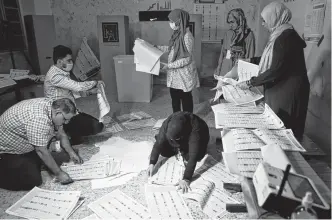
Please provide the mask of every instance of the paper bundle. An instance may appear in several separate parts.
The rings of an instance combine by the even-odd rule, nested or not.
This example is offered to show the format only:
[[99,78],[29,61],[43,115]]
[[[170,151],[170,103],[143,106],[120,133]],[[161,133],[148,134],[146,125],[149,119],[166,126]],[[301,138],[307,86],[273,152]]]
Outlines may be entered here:
[[103,84],[101,84],[97,96],[98,104],[100,112],[99,121],[101,122],[103,121],[103,117],[110,111],[110,106],[106,96]]
[[77,208],[81,205],[83,200],[79,201],[81,192],[77,191],[54,191],[42,189],[35,187],[12,206],[6,210],[6,213],[20,217],[31,219],[67,219],[73,212]]
[[163,52],[156,48],[152,45],[145,41],[140,39],[135,39],[135,44],[133,49],[134,53],[134,61],[136,65],[136,71],[144,72],[149,73],[155,75],[159,75],[160,65],[160,58],[163,53]]

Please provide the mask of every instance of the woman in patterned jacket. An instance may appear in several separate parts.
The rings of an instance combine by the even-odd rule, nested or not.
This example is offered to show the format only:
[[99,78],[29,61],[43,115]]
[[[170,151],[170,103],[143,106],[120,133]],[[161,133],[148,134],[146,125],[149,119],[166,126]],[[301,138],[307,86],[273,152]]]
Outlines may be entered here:
[[193,55],[194,38],[189,29],[189,16],[188,12],[178,9],[174,9],[168,16],[170,23],[170,27],[174,30],[168,46],[157,46],[157,48],[165,52],[169,52],[168,59],[168,63],[164,65],[162,69],[167,72],[167,85],[170,89],[170,96],[171,94],[173,113],[181,110],[181,103],[182,105],[182,111],[193,112],[193,99],[191,91],[200,85],[196,66]]

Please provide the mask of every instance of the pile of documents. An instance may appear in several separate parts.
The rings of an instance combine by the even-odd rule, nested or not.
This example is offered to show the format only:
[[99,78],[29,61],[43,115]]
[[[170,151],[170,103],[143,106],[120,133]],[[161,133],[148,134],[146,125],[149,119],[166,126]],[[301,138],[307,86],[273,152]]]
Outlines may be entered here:
[[54,191],[42,189],[35,187],[12,206],[6,210],[8,214],[24,218],[33,219],[66,219],[80,206],[84,203],[84,199],[81,198],[81,191]]
[[134,61],[136,65],[136,71],[144,72],[149,73],[155,75],[159,75],[160,67],[160,58],[162,55],[164,53],[149,43],[141,39],[135,39],[135,44],[133,49],[134,53]]

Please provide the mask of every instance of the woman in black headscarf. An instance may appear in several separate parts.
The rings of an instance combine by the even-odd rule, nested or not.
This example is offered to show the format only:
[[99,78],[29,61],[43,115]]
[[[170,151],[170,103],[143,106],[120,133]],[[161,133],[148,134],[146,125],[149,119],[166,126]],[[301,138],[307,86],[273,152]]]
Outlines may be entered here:
[[169,52],[168,59],[168,63],[162,68],[167,74],[167,85],[170,89],[170,96],[171,94],[173,112],[181,111],[181,104],[182,106],[182,111],[193,112],[193,99],[191,91],[200,85],[196,66],[193,55],[194,42],[194,38],[189,29],[189,21],[190,17],[188,12],[178,9],[174,9],[169,15],[168,17],[170,21],[170,26],[173,32],[168,46],[158,46],[156,47],[165,52]]
[[237,8],[229,11],[227,15],[227,20],[226,20],[230,27],[230,30],[227,31],[223,39],[223,43],[221,49],[220,58],[219,56],[218,66],[215,71],[214,74],[218,76],[223,76],[230,71],[235,64],[238,59],[249,59],[254,57],[255,51],[255,38],[253,32],[247,25],[247,22],[243,10],[239,8]]
[[170,157],[176,155],[181,155],[185,165],[185,171],[182,180],[179,180],[178,184],[180,189],[184,192],[188,192],[189,185],[195,169],[196,163],[202,159],[206,155],[208,143],[210,138],[209,129],[205,121],[196,115],[188,112],[176,112],[169,116],[163,123],[156,138],[156,141],[152,150],[150,158],[150,165],[147,173],[151,176],[155,165],[157,163],[159,155],[166,157]]

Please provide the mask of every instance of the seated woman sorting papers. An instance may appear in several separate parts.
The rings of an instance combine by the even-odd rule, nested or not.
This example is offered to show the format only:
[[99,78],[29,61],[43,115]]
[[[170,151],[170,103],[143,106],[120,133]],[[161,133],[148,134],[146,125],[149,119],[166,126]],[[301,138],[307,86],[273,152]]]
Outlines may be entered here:
[[163,123],[158,135],[156,135],[156,141],[152,150],[150,158],[150,165],[148,171],[149,176],[153,174],[154,166],[158,160],[159,154],[165,157],[169,157],[181,154],[184,160],[185,168],[183,179],[178,182],[179,187],[183,192],[187,192],[197,163],[199,161],[205,156],[210,136],[208,127],[204,120],[193,114],[188,112],[176,112],[169,116]]

